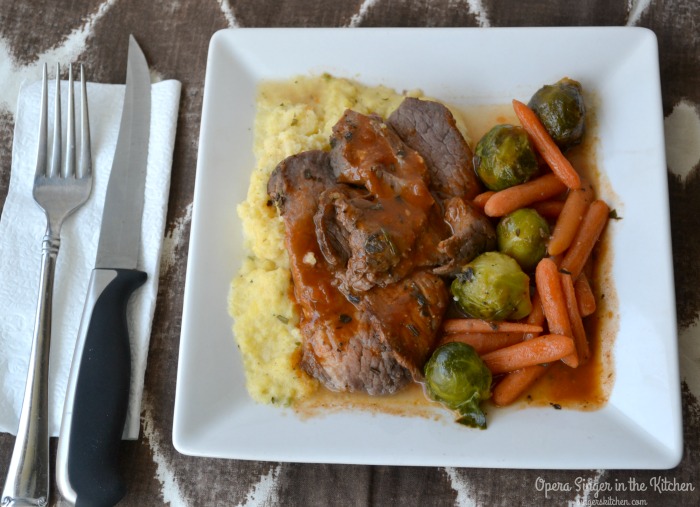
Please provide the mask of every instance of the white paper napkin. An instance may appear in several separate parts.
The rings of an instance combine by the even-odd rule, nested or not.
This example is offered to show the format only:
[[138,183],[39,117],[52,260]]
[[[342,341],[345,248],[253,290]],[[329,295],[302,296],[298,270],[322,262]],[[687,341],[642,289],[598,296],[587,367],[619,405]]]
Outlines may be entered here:
[[[0,220],[0,432],[16,433],[23,397],[30,352],[40,273],[41,244],[46,226],[44,214],[32,198],[32,189],[36,158],[41,82],[22,86],[19,96],[15,126],[9,191]],[[94,179],[89,201],[65,222],[61,234],[61,245],[57,260],[53,305],[53,318],[49,382],[50,435],[56,436],[59,432],[67,381],[91,271],[94,266],[104,201],[119,129],[125,86],[88,83],[88,92]],[[152,320],[156,301],[160,259],[166,216],[174,142],[181,86],[178,81],[170,80],[152,84],[152,111],[139,268],[148,273],[147,283],[133,294],[128,309],[128,320],[131,333],[132,370],[129,407],[124,437],[134,439],[138,437],[140,408]],[[49,140],[52,140],[53,89],[49,86]],[[62,82],[62,110],[65,118],[67,104],[67,82]],[[76,112],[79,116],[80,89],[76,83]]]

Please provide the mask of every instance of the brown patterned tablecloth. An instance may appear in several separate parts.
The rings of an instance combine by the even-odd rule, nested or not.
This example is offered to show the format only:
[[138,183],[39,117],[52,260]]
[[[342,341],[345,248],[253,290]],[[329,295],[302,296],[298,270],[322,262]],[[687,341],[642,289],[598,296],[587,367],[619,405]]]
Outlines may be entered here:
[[[4,202],[9,182],[15,107],[20,80],[39,76],[40,62],[47,58],[88,63],[94,82],[123,83],[126,59],[115,54],[130,32],[136,36],[157,76],[181,80],[183,86],[178,123],[159,293],[153,327],[141,417],[141,439],[124,443],[123,466],[129,488],[122,506],[352,506],[375,505],[420,506],[471,506],[594,505],[700,505],[700,267],[700,2],[694,0],[344,0],[73,0],[0,0],[0,205]],[[640,26],[650,28],[658,36],[665,122],[679,334],[685,451],[680,465],[673,470],[529,470],[327,465],[237,461],[182,456],[174,448],[171,440],[181,317],[208,42],[215,31],[228,27],[363,27],[418,26],[426,27],[577,26]],[[582,493],[575,485],[585,480],[601,489],[623,482],[647,483],[646,491],[616,491],[606,494]],[[0,434],[0,481],[4,481],[14,440],[12,435]],[[53,484],[51,506],[62,504]],[[544,492],[544,482],[564,490]],[[661,490],[650,485],[661,483],[669,485]]]

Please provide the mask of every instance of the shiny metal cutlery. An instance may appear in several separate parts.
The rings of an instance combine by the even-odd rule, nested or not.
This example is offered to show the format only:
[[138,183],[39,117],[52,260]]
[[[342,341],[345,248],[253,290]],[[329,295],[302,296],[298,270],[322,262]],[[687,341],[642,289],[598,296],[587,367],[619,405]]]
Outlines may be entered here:
[[96,507],[116,505],[126,491],[119,472],[119,449],[126,418],[129,395],[131,368],[129,333],[126,315],[127,304],[133,292],[145,282],[147,275],[138,269],[145,182],[150,129],[151,87],[147,61],[132,35],[129,42],[125,96],[117,144],[106,195],[95,265],[91,276],[69,378],[58,446],[56,473],[58,488],[64,498],[75,505]]
[[[92,170],[86,86],[84,68],[80,65],[81,81],[81,150],[79,164],[76,168],[76,153],[73,70],[69,66],[69,78],[66,149],[62,158],[61,102],[60,97],[60,65],[56,66],[56,85],[52,161],[48,163],[48,99],[47,68],[44,64],[40,113],[39,143],[33,191],[34,199],[46,215],[47,227],[42,246],[40,285],[26,385],[17,434],[6,481],[1,497],[3,506],[35,505],[40,506],[47,505],[49,498],[49,441],[48,382],[54,276],[61,239],[60,234],[64,220],[87,201],[92,189]],[[61,167],[63,157],[66,163]]]

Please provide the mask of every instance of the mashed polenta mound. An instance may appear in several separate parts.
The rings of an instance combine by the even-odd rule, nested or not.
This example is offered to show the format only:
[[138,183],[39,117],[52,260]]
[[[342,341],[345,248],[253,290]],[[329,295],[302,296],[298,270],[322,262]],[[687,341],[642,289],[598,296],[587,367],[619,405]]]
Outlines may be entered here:
[[263,83],[258,89],[254,136],[254,153],[257,165],[252,173],[246,201],[239,204],[237,211],[243,225],[245,245],[249,254],[231,285],[229,308],[234,321],[233,331],[243,359],[248,391],[253,399],[262,403],[290,404],[311,394],[317,389],[318,383],[302,371],[297,365],[302,338],[298,327],[299,315],[292,298],[293,294],[288,255],[284,246],[285,227],[274,206],[268,204],[267,184],[270,174],[283,159],[299,152],[315,149],[329,149],[329,139],[333,127],[348,108],[364,114],[375,113],[385,118],[396,108],[406,96],[420,97],[422,93],[415,91],[401,94],[382,86],[364,86],[354,81],[325,75],[298,77],[288,81]]

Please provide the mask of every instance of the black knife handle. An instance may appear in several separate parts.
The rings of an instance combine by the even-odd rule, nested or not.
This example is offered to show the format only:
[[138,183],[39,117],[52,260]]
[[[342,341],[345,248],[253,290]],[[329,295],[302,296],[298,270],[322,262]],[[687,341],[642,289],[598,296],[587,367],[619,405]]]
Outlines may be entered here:
[[72,360],[80,362],[74,393],[66,462],[68,481],[75,494],[75,506],[114,506],[123,496],[126,490],[119,471],[119,449],[127,413],[130,384],[131,362],[128,325],[126,316],[127,304],[133,292],[144,283],[147,277],[146,273],[136,270],[120,269],[108,270],[98,269],[93,272],[93,295],[86,304],[81,327],[88,322],[81,354]]

